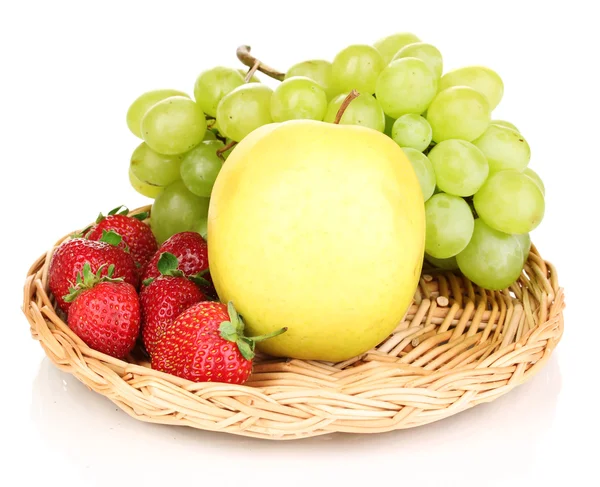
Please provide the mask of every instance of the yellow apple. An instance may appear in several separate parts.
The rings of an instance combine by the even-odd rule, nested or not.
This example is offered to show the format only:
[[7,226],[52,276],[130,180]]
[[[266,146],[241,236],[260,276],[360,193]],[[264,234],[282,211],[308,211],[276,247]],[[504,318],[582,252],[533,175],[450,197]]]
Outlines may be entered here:
[[238,144],[224,164],[214,185],[208,213],[208,246],[211,277],[222,302],[232,302],[245,321],[247,335],[262,335],[287,326],[287,332],[256,345],[263,352],[275,356],[338,362],[370,350],[388,336],[400,321],[411,303],[419,279],[424,253],[425,224],[424,203],[419,183],[409,161],[397,144],[382,133],[363,127],[304,120],[295,120],[258,128]]

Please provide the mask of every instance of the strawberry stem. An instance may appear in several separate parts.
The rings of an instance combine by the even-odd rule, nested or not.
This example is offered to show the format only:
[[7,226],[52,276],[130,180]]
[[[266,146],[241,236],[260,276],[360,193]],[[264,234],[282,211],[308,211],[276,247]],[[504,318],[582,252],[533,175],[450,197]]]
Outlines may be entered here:
[[122,278],[113,278],[115,266],[111,263],[108,267],[106,275],[102,277],[102,272],[106,265],[106,264],[101,265],[94,274],[88,261],[84,265],[81,273],[77,273],[75,286],[69,287],[69,293],[62,297],[67,302],[72,302],[85,290],[93,288],[97,284],[101,282],[121,282],[125,280]]
[[245,359],[252,360],[255,355],[255,346],[256,342],[272,338],[281,334],[287,331],[287,327],[281,329],[271,333],[255,337],[248,337],[244,335],[244,322],[237,312],[231,300],[228,304],[228,313],[231,320],[222,322],[219,329],[222,338],[229,341],[235,342],[240,352]]

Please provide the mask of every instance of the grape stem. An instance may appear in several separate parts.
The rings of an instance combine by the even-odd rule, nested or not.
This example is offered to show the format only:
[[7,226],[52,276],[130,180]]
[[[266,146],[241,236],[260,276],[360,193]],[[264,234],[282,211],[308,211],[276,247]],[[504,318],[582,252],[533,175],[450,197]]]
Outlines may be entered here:
[[274,69],[263,63],[252,55],[250,54],[251,46],[243,45],[238,47],[236,51],[237,58],[246,66],[251,69],[246,76],[246,82],[248,82],[256,70],[260,71],[270,77],[279,81],[283,81],[285,77],[285,73],[282,73]]
[[217,150],[216,153],[218,157],[224,161],[225,159],[224,155],[222,154],[233,147],[238,143],[234,141],[231,141],[223,147]]
[[333,123],[338,124],[343,116],[344,112],[352,101],[360,95],[354,88],[346,97],[343,101],[339,108]]
[[244,79],[245,83],[249,83],[251,80],[256,71],[260,66],[261,62],[257,59],[254,64],[248,71]]

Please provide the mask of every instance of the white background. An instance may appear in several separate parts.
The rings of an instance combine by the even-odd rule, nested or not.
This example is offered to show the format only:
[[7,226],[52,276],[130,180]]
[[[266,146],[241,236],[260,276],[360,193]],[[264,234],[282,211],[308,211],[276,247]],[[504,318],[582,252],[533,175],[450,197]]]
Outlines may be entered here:
[[[0,406],[1,428],[0,485],[94,486],[125,485],[462,485],[539,485],[556,480],[595,486],[598,448],[598,326],[598,200],[600,104],[597,71],[600,40],[591,1],[415,2],[299,2],[163,1],[74,2],[14,0],[0,3],[0,212],[3,272],[0,280],[2,312]],[[129,157],[138,142],[125,126],[125,111],[132,100],[147,89],[170,87],[191,92],[198,72],[218,64],[236,65],[235,48],[245,42],[267,63],[284,70],[297,61],[317,57],[332,59],[336,52],[350,43],[370,43],[395,31],[411,31],[443,51],[446,70],[469,64],[485,64],[499,72],[505,83],[505,97],[493,116],[515,122],[532,147],[531,167],[540,173],[547,187],[546,218],[532,237],[542,254],[558,267],[560,283],[566,288],[565,335],[547,366],[530,382],[494,402],[426,427],[373,436],[332,436],[287,443],[276,443],[137,422],[70,376],[56,370],[30,336],[27,322],[20,311],[22,286],[28,266],[59,238],[121,203],[133,208],[149,202],[130,188],[127,177]]]

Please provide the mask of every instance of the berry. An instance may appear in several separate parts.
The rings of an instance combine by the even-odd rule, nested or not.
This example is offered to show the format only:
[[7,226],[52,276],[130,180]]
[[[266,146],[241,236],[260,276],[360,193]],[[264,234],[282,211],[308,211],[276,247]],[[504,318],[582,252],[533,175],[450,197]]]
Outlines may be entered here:
[[90,348],[119,359],[125,358],[134,347],[139,333],[141,322],[140,306],[136,289],[130,284],[120,279],[112,279],[114,266],[108,266],[107,272],[102,276],[104,269],[99,269],[96,274],[92,273],[90,263],[85,263],[82,274],[78,275],[76,285],[70,289],[70,294],[65,298],[72,303],[69,308],[67,321],[69,326],[77,336],[81,338]]
[[142,275],[142,281],[160,276],[160,272],[158,268],[158,262],[162,253],[167,252],[174,255],[178,260],[178,269],[182,271],[186,276],[195,275],[208,269],[208,254],[207,243],[199,233],[193,232],[181,232],[172,236],[163,243],[147,264]]
[[166,329],[181,313],[194,304],[206,299],[203,293],[191,278],[183,276],[183,272],[176,270],[179,262],[172,254],[163,253],[158,262],[158,268],[161,273],[159,277],[151,279],[151,282],[144,286],[140,294],[140,298],[142,314],[142,325],[141,329],[142,341],[149,355],[152,356],[156,344]]
[[93,240],[100,240],[105,232],[113,231],[122,237],[122,242],[118,245],[125,250],[129,250],[132,256],[134,261],[139,268],[143,268],[158,249],[158,244],[156,239],[149,226],[141,221],[147,218],[147,213],[142,213],[132,216],[128,216],[128,209],[126,208],[117,214],[121,207],[119,207],[109,212],[105,218],[101,213],[95,224],[84,237]]
[[[74,285],[78,273],[82,272],[85,262],[89,263],[93,274],[102,268],[103,275],[105,275],[110,264],[114,265],[114,276],[122,279],[137,289],[139,279],[137,270],[131,255],[120,248],[105,241],[95,241],[82,238],[74,238],[63,242],[54,252],[49,267],[49,288],[56,300],[58,308],[67,313],[71,304],[63,299],[69,292],[70,287]],[[104,237],[121,241],[115,233],[110,232]]]
[[170,374],[195,382],[223,382],[237,384],[242,384],[247,381],[251,373],[254,355],[255,343],[278,335],[286,331],[286,327],[271,334],[258,337],[244,337],[244,324],[231,302],[227,305],[222,303],[205,301],[195,304],[179,315],[167,329],[157,343],[151,362],[152,368]]

